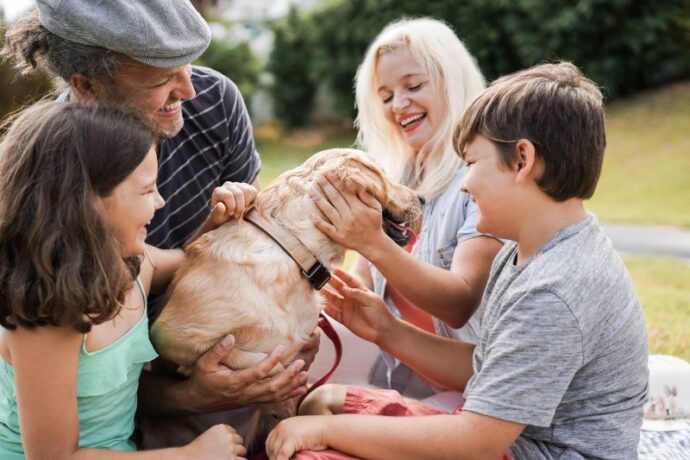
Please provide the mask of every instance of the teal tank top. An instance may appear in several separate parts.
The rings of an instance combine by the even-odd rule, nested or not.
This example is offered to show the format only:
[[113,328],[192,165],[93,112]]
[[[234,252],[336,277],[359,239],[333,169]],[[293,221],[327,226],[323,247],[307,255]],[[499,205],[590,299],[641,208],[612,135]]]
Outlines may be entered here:
[[[146,297],[141,281],[137,277],[137,283],[144,299],[144,311],[140,320],[120,338],[104,348],[90,353],[86,349],[86,334],[80,351],[77,386],[77,396],[80,430],[79,447],[87,447],[126,451],[135,450],[135,446],[129,439],[134,429],[134,419],[137,403],[137,391],[143,364],[158,357],[149,339]],[[25,458],[19,428],[15,380],[12,366],[0,358],[0,460],[17,460]]]

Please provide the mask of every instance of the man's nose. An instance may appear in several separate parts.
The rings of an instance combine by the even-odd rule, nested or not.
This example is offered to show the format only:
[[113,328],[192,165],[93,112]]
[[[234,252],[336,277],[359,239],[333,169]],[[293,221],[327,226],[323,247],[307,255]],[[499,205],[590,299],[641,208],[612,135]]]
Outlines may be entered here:
[[178,84],[173,92],[173,96],[177,98],[182,100],[189,99],[193,98],[196,94],[191,79],[191,65],[182,69],[177,80]]

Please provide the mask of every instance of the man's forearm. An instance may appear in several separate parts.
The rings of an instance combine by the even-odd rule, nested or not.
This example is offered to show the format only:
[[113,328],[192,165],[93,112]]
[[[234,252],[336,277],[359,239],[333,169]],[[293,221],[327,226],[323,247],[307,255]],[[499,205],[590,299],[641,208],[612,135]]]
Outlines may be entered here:
[[193,406],[193,402],[183,381],[174,377],[149,371],[143,371],[140,378],[138,394],[139,410],[143,413],[149,415],[164,415],[186,413],[194,413],[198,412]]

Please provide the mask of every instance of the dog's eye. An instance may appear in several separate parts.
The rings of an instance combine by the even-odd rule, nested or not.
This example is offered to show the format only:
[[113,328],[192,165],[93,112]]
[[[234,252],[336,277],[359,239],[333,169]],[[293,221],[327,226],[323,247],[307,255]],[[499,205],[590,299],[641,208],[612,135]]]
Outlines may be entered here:
[[278,420],[280,419],[278,418],[280,418],[278,413],[276,412],[271,412],[271,414],[270,414],[273,419]]

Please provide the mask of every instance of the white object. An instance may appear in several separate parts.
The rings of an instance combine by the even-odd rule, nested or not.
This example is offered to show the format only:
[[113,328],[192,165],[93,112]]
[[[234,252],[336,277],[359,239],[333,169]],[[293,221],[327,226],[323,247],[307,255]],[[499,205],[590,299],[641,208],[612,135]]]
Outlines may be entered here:
[[690,363],[680,358],[666,355],[649,355],[649,387],[648,400],[644,407],[644,418],[642,430],[649,431],[665,431],[690,430]]

